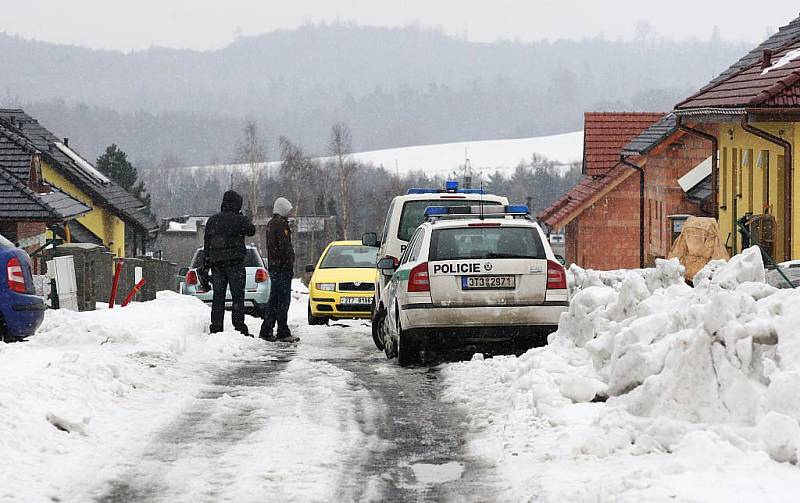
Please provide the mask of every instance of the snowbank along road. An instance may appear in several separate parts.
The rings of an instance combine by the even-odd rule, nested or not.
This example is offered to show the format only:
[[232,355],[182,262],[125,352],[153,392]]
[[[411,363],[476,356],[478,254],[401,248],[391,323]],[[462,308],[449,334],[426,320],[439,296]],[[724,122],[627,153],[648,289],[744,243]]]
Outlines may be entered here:
[[759,250],[749,249],[727,262],[713,262],[694,277],[694,289],[684,284],[680,264],[661,260],[653,270],[600,272],[569,269],[573,301],[546,345],[519,356],[474,359],[432,367],[401,368],[373,348],[369,327],[357,321],[323,328],[305,325],[306,296],[298,283],[290,319],[302,342],[295,346],[280,346],[242,337],[233,331],[207,336],[208,308],[195,300],[166,292],[153,302],[91,313],[49,312],[40,333],[27,344],[0,344],[0,455],[9,469],[0,472],[0,501],[576,501],[580,502],[699,501],[793,501],[800,487],[800,344],[800,292],[767,286]]
[[[11,500],[93,501],[110,502],[141,501],[484,501],[492,499],[498,479],[489,464],[467,454],[465,415],[439,399],[442,387],[438,368],[401,369],[373,347],[369,326],[359,321],[323,327],[305,326],[305,294],[297,290],[290,315],[294,331],[303,338],[299,345],[281,345],[246,339],[232,332],[211,336],[202,333],[208,309],[191,299],[168,294],[147,306],[135,306],[129,311],[59,314],[70,319],[51,320],[44,328],[41,338],[26,345],[8,346],[0,361],[39,354],[37,364],[47,369],[60,363],[71,350],[76,361],[86,360],[88,374],[95,365],[114,367],[119,386],[133,388],[117,392],[109,405],[94,396],[75,396],[85,407],[61,408],[61,404],[51,404],[55,412],[43,412],[52,397],[40,397],[43,416],[28,418],[46,428],[42,433],[64,443],[60,449],[49,449],[45,440],[36,471],[52,469],[64,474],[60,481],[46,481],[46,473],[29,473],[3,481],[0,497]],[[153,324],[163,326],[151,336],[128,342],[124,318],[141,316],[146,309]],[[145,369],[152,371],[162,389],[139,392],[149,375],[131,376]],[[152,345],[176,346],[182,338],[184,347],[161,352]],[[193,321],[182,330],[175,317]],[[250,329],[257,333],[259,320],[250,318]],[[103,351],[113,344],[132,347]],[[26,452],[10,452],[22,461]],[[56,426],[46,418],[62,417]],[[173,342],[171,330],[182,331]],[[182,393],[166,392],[171,387],[182,389]],[[24,450],[23,443],[9,448]]]

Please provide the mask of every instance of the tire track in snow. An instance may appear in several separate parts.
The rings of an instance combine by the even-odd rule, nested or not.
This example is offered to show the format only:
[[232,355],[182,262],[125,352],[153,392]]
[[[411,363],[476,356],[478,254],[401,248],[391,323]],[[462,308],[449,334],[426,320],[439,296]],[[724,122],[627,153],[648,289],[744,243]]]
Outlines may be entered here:
[[[368,335],[364,338],[359,334],[356,340],[361,342],[351,360],[333,362],[356,376],[356,386],[367,389],[373,402],[370,407],[359,407],[365,414],[361,421],[361,428],[367,436],[374,439],[364,452],[353,453],[341,476],[338,494],[340,501],[492,501],[496,496],[495,488],[500,479],[492,468],[466,454],[464,433],[469,423],[451,405],[440,401],[439,371],[424,367],[402,368],[375,349]],[[353,328],[342,330],[331,338],[335,346],[354,345]]]
[[[108,481],[106,490],[94,500],[103,503],[120,503],[138,501],[168,501],[179,495],[175,493],[175,486],[195,483],[206,486],[203,492],[209,501],[214,501],[233,477],[226,477],[225,468],[214,464],[230,445],[240,442],[249,435],[261,428],[260,415],[255,413],[258,407],[253,405],[225,408],[224,400],[228,397],[236,398],[254,388],[267,388],[287,366],[295,354],[295,348],[272,349],[259,356],[217,376],[212,383],[199,394],[193,405],[184,411],[147,446],[141,458],[130,464],[130,469],[122,477]],[[180,480],[182,473],[175,468],[189,460],[191,466],[179,467],[190,469],[189,475],[197,475],[198,464],[207,464],[206,477],[195,481]]]

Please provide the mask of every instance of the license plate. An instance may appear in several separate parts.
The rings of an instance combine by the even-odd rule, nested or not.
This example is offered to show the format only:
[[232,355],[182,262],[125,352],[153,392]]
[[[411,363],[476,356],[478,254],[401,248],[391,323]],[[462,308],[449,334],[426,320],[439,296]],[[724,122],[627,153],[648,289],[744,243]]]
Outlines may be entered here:
[[462,276],[462,289],[511,289],[515,288],[515,276]]
[[340,303],[343,305],[359,305],[370,306],[373,300],[372,297],[341,297]]

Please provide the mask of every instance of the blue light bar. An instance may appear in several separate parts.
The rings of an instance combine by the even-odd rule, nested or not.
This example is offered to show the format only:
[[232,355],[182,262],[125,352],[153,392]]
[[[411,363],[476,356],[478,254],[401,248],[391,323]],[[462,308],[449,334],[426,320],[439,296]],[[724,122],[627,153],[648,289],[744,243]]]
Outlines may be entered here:
[[410,188],[407,192],[408,195],[417,194],[451,193],[468,194],[483,194],[487,193],[482,189],[480,188],[460,189],[450,189],[420,188]]
[[448,214],[448,208],[441,206],[428,206],[425,211],[425,216],[429,216],[444,215]]
[[527,205],[507,205],[505,208],[505,213],[510,214],[529,214],[529,209]]
[[445,188],[448,192],[452,191],[454,192],[458,190],[458,181],[454,180],[447,180],[445,184]]

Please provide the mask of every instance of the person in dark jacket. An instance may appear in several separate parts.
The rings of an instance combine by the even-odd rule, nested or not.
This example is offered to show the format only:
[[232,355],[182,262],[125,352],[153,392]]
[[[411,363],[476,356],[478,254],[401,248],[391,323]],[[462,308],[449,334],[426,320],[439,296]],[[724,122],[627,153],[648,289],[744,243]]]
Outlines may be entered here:
[[[281,196],[274,202],[273,215],[267,226],[267,237],[268,266],[271,283],[270,298],[265,312],[265,316],[260,331],[260,338],[269,341],[290,342],[296,342],[300,339],[292,336],[287,323],[288,311],[291,300],[291,286],[294,270],[294,255],[288,218],[292,208],[291,202]],[[277,339],[273,333],[273,329],[277,323]]]
[[250,335],[244,320],[244,293],[246,273],[244,263],[246,257],[245,236],[254,236],[255,228],[250,219],[241,214],[243,199],[237,192],[230,190],[224,194],[220,212],[210,217],[206,224],[204,240],[204,269],[211,272],[211,279],[213,294],[210,332],[215,333],[223,331],[226,295],[226,290],[230,288],[232,305],[232,321],[235,329],[245,335]]

